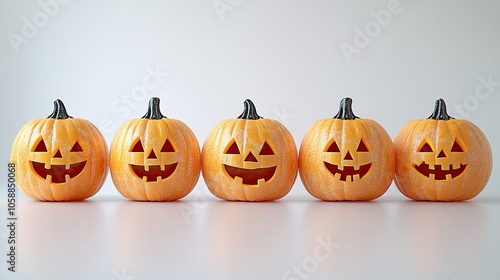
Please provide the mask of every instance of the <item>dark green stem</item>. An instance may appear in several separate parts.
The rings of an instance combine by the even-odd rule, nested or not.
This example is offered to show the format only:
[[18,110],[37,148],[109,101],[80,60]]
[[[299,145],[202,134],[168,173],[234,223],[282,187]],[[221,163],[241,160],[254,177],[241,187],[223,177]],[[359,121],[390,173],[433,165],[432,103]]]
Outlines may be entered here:
[[437,99],[435,103],[435,107],[433,112],[431,116],[428,117],[428,119],[441,120],[447,120],[454,119],[453,117],[449,116],[447,112],[446,105],[445,101],[442,99]]
[[63,103],[60,99],[58,99],[54,101],[54,109],[51,115],[50,115],[46,118],[52,118],[57,120],[60,119],[65,119],[72,118],[72,116],[69,116]]
[[167,117],[163,115],[162,114],[160,110],[160,100],[158,97],[154,97],[150,99],[147,113],[141,118],[153,120],[157,120],[162,119]]
[[349,120],[353,120],[357,118],[359,118],[353,113],[352,108],[352,99],[348,97],[346,97],[341,100],[338,113],[333,117],[334,119]]
[[255,106],[251,100],[250,99],[246,99],[244,102],[244,109],[243,113],[239,116],[237,117],[238,119],[255,120],[261,119],[262,117],[257,114],[257,111]]

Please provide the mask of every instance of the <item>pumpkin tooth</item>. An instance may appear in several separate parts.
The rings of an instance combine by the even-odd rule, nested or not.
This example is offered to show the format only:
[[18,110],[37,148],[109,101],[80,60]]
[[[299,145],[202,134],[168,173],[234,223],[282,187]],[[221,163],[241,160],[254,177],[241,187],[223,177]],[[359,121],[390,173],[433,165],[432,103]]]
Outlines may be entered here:
[[355,181],[360,180],[360,174],[353,174],[355,175],[351,175],[351,182],[354,182],[354,178],[355,179],[357,180]]
[[70,178],[71,178],[69,174],[65,174],[65,182],[68,182]]
[[160,165],[160,170],[163,171],[165,170],[166,166],[167,165]]
[[237,183],[243,185],[243,178],[239,176],[235,176],[234,179],[234,181],[235,179]]
[[263,178],[259,179],[258,178],[257,185],[259,187],[260,187],[262,183],[263,184],[267,181]]
[[434,173],[430,173],[426,176],[432,180],[436,180],[435,175]]

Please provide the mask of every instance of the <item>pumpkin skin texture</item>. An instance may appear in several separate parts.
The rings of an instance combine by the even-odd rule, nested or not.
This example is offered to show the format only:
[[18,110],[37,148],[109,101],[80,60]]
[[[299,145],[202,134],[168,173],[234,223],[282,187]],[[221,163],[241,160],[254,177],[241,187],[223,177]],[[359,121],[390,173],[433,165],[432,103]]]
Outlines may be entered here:
[[461,201],[470,199],[478,195],[486,185],[492,172],[492,152],[487,138],[478,127],[469,121],[461,119],[454,119],[447,114],[445,101],[440,99],[436,101],[434,113],[427,119],[413,120],[406,124],[399,132],[394,140],[396,159],[395,183],[399,190],[407,197],[415,200],[428,201]]
[[333,118],[319,120],[314,123],[306,134],[301,144],[299,155],[299,169],[300,177],[307,191],[316,198],[327,201],[363,201],[376,199],[385,193],[393,180],[395,165],[393,144],[391,138],[381,125],[370,119],[359,118],[354,115],[351,108],[352,100],[349,98],[345,98],[341,101],[339,113]]
[[140,201],[173,201],[184,197],[190,193],[195,186],[199,178],[201,165],[200,147],[194,133],[182,121],[166,117],[161,114],[159,107],[160,98],[154,97],[150,101],[148,111],[142,118],[128,121],[120,127],[113,138],[110,150],[110,169],[113,182],[117,190],[128,199]]
[[212,193],[219,198],[234,201],[268,201],[280,199],[290,191],[296,179],[298,170],[297,163],[297,149],[292,135],[282,124],[275,120],[262,118],[257,113],[253,103],[248,99],[244,102],[245,110],[237,119],[224,120],[215,126],[206,139],[202,151],[202,173],[207,186]]
[[16,163],[18,184],[21,191],[30,198],[42,201],[76,201],[83,200],[92,196],[100,190],[106,178],[108,170],[108,149],[104,138],[98,129],[86,119],[74,118],[68,115],[63,103],[59,99],[54,102],[54,112],[46,118],[33,120],[27,123],[16,136],[11,150],[11,161]]

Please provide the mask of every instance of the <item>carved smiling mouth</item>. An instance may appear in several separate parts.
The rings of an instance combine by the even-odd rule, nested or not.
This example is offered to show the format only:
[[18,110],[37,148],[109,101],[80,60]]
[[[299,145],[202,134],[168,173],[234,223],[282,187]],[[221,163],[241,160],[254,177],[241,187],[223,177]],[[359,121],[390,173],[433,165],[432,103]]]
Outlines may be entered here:
[[168,178],[172,175],[175,170],[177,166],[177,163],[175,163],[168,165],[164,165],[164,170],[161,170],[161,166],[159,165],[149,165],[149,170],[145,170],[145,166],[138,165],[134,165],[130,164],[130,166],[135,174],[140,178],[142,178],[146,177],[146,181],[149,182],[153,182],[157,181],[158,177],[161,177],[161,181]]
[[243,184],[248,185],[258,185],[258,181],[262,179],[266,181],[266,182],[270,180],[275,174],[276,166],[272,167],[265,168],[247,169],[239,168],[227,165],[224,165],[226,171],[234,180],[236,176],[242,178]]
[[430,174],[434,174],[434,179],[437,180],[445,180],[447,179],[447,175],[450,175],[452,179],[458,176],[464,172],[467,166],[467,164],[460,164],[459,168],[454,169],[452,164],[449,165],[448,170],[444,170],[442,169],[442,165],[438,164],[434,164],[434,169],[430,169],[428,163],[427,165],[424,161],[419,165],[414,165],[415,169],[423,175],[430,178]]
[[350,180],[352,183],[354,179],[354,175],[359,175],[360,179],[364,177],[367,174],[371,167],[371,163],[366,164],[359,167],[359,169],[355,169],[354,166],[344,166],[343,170],[339,169],[338,165],[327,163],[329,162],[324,162],[326,168],[335,176],[337,173],[340,174],[340,180],[343,181],[347,181],[347,177],[350,176]]
[[70,164],[68,168],[66,168],[66,165],[51,165],[50,169],[45,168],[45,164],[39,162],[31,161],[32,166],[35,171],[37,175],[46,180],[49,174],[51,177],[51,183],[66,183],[66,174],[71,178],[76,176],[82,172],[86,164],[86,160],[78,163]]

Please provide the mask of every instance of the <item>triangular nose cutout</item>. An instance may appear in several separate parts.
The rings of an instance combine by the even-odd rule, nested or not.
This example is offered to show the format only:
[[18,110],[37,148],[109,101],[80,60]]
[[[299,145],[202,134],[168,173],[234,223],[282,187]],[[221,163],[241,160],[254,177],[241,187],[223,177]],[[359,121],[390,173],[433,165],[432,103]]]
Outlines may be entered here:
[[155,150],[151,150],[151,152],[148,157],[148,159],[157,159],[157,157],[154,151]]
[[344,158],[344,160],[353,160],[351,153],[348,151]]
[[254,155],[253,156],[252,152],[250,152],[245,159],[245,161],[254,162],[258,162],[258,161]]
[[443,150],[441,150],[437,157],[439,158],[446,157],[446,155]]
[[54,158],[62,158],[62,156],[59,150],[59,148],[53,157]]

